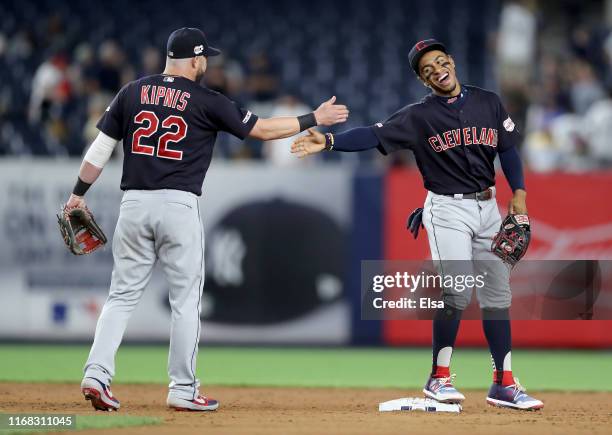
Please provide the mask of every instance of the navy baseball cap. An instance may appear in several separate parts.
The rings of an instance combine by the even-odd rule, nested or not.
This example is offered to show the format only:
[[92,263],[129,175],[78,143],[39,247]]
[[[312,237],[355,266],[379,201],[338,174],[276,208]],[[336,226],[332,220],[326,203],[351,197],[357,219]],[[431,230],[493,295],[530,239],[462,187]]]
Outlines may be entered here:
[[439,50],[445,53],[448,53],[445,46],[437,40],[433,39],[426,39],[418,42],[413,46],[409,53],[409,61],[411,66],[417,75],[419,75],[419,62],[422,56],[429,51],[435,50]]
[[219,55],[221,51],[213,47],[209,46],[204,32],[196,28],[185,28],[176,29],[169,37],[167,44],[167,56],[174,59],[191,58],[197,56],[214,56]]

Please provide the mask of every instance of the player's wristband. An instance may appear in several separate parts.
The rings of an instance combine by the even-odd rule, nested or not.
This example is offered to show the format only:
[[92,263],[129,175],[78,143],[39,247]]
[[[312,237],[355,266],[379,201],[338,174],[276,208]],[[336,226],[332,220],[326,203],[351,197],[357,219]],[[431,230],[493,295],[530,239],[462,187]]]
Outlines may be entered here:
[[84,196],[85,194],[91,186],[91,184],[85,182],[78,177],[72,193],[77,196]]
[[315,116],[313,112],[312,112],[305,115],[298,116],[297,119],[299,123],[300,128],[300,132],[301,132],[309,128],[317,126],[317,121]]
[[328,151],[332,151],[334,148],[334,135],[331,133],[326,133],[325,136],[325,145],[324,150]]

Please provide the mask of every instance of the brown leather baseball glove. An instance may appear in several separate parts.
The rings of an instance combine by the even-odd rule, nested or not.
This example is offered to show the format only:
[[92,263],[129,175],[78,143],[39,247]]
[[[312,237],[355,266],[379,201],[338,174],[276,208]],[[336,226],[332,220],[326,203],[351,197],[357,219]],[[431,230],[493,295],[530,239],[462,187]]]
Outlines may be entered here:
[[531,236],[529,219],[527,215],[515,215],[509,214],[503,221],[501,225],[500,230],[494,238],[491,249],[499,257],[505,262],[513,267],[525,254],[529,245]]
[[87,207],[80,207],[68,208],[64,205],[61,210],[57,215],[58,222],[61,234],[69,250],[75,255],[81,255],[88,254],[103,246],[107,241],[105,234],[95,220],[92,214]]

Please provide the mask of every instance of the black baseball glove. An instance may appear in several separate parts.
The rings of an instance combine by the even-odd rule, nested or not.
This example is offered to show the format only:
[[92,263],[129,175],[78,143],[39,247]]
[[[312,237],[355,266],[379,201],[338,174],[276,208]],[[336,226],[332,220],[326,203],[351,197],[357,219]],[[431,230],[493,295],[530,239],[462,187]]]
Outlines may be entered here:
[[515,215],[509,214],[503,221],[499,231],[494,238],[491,248],[492,252],[509,265],[514,266],[525,254],[529,245],[531,236],[529,219],[527,215]]
[[61,234],[69,250],[75,255],[80,255],[89,254],[104,245],[107,241],[105,234],[96,222],[90,211],[85,207],[66,208],[65,204],[57,215],[58,222]]
[[425,228],[422,222],[423,216],[423,208],[416,208],[410,215],[407,221],[407,228],[413,235],[414,239],[417,239],[420,228]]

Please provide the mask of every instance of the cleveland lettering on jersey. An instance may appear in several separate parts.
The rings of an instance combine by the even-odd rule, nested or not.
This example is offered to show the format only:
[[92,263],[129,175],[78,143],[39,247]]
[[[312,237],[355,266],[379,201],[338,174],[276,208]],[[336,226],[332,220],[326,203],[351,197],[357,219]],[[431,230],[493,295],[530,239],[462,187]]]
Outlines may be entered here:
[[497,147],[498,141],[498,133],[497,129],[483,127],[479,128],[475,127],[466,127],[468,128],[448,130],[441,134],[437,134],[428,138],[428,142],[436,152],[440,152],[445,151],[456,146],[467,145],[485,145],[493,147]]
[[494,161],[497,153],[517,145],[520,140],[520,136],[499,98],[495,93],[474,86],[462,85],[463,93],[461,97],[443,98],[430,93],[419,102],[405,106],[382,123],[376,123],[372,128],[379,141],[379,150],[384,154],[403,149],[413,150],[417,165],[423,176],[425,188],[435,193],[442,194],[469,193],[481,191],[495,184],[495,170]]

